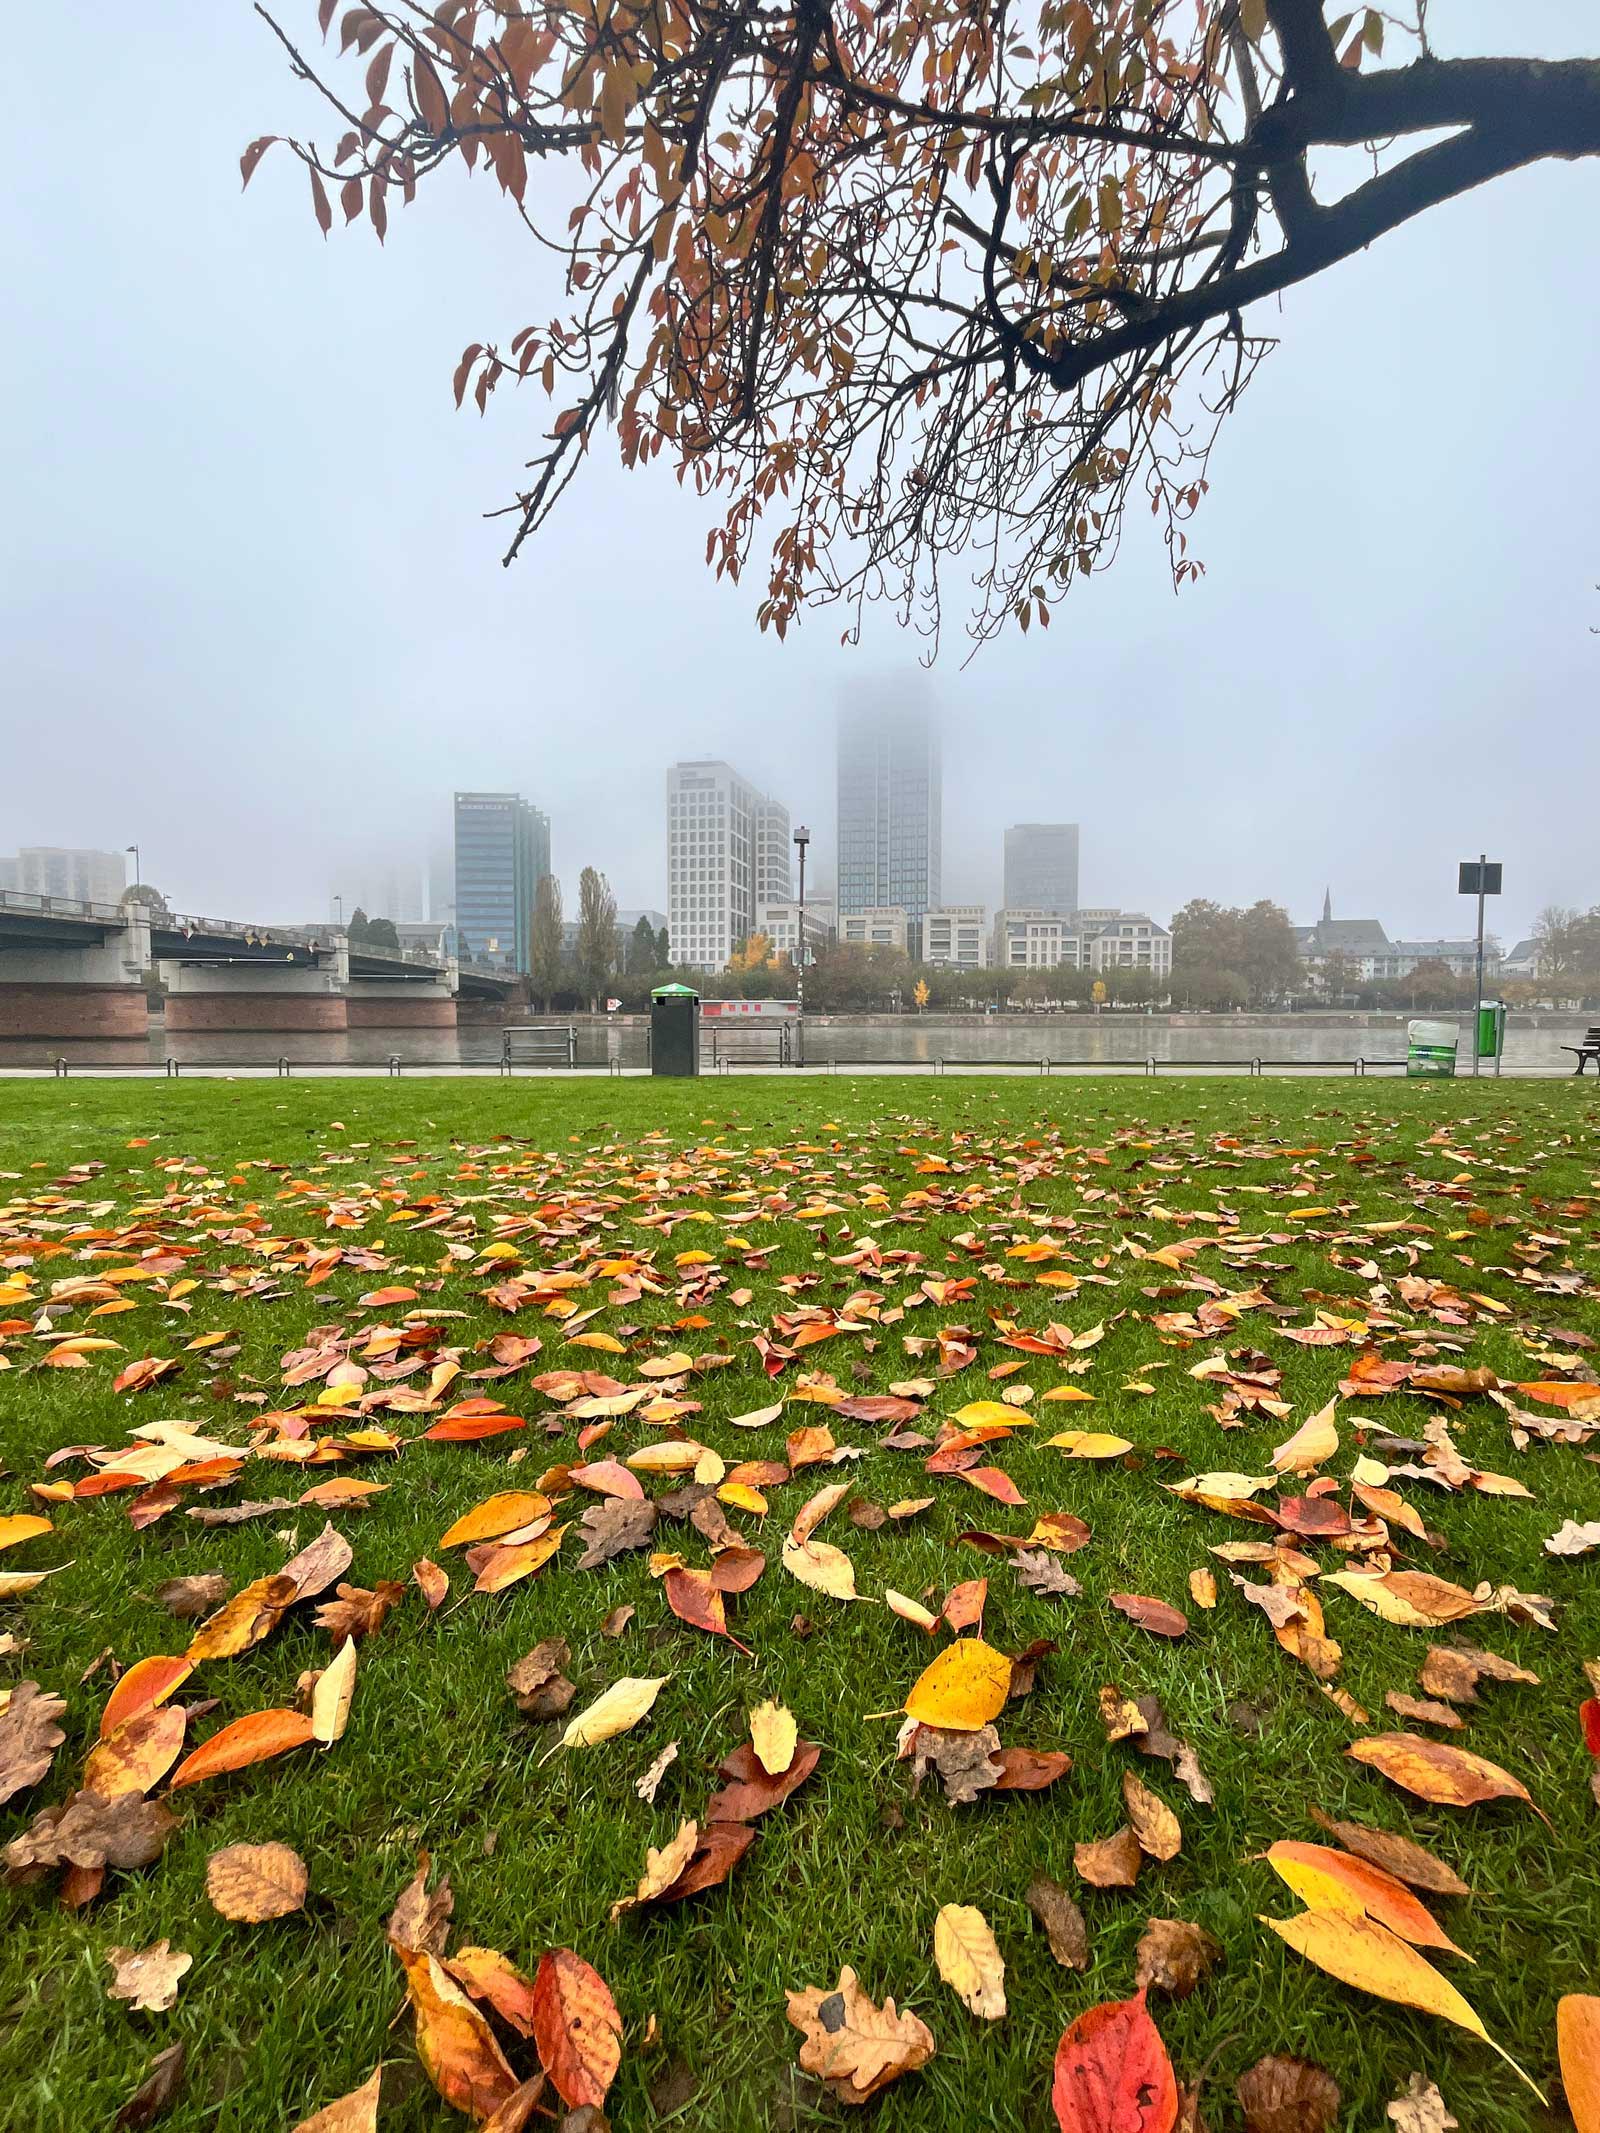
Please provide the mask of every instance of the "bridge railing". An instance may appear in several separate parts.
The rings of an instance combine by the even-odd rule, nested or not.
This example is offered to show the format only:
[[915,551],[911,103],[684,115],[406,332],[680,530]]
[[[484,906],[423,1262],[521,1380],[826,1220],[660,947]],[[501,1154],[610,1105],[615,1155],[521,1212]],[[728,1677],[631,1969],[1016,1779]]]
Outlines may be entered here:
[[0,908],[35,915],[101,920],[120,924],[126,916],[121,906],[48,895],[11,889],[0,889]]

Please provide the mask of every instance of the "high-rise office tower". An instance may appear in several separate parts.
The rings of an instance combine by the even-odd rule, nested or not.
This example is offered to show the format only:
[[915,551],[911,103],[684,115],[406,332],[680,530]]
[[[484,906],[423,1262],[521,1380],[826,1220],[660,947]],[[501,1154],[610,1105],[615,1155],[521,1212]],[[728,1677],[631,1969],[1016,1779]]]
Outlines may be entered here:
[[924,706],[902,702],[857,702],[841,708],[838,732],[837,785],[837,896],[840,915],[885,907],[903,908],[913,920],[942,901],[942,782],[940,740],[933,718]]
[[1007,828],[1004,840],[1004,909],[1031,910],[1052,914],[1071,913],[1079,909],[1079,825],[1072,823],[1024,823]]
[[531,924],[537,880],[551,871],[549,818],[515,793],[457,792],[454,797],[455,921],[462,956],[524,972],[528,969]]
[[782,882],[782,895],[789,893],[786,856],[780,872],[778,845],[787,853],[788,811],[754,787],[725,761],[705,759],[674,763],[667,774],[668,888],[668,930],[674,962],[709,971],[724,969],[735,947],[755,929],[758,901],[783,899],[758,892],[758,882]]
[[757,804],[755,819],[755,905],[786,902],[792,895],[790,816],[787,806],[769,797],[763,797]]

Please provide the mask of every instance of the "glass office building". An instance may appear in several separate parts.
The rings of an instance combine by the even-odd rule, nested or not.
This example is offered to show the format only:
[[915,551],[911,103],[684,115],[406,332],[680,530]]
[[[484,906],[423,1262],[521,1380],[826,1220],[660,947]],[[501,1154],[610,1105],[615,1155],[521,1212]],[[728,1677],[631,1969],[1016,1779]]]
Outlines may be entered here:
[[1079,910],[1079,825],[1072,823],[1025,823],[1007,828],[1004,841],[1004,909],[1031,910],[1052,914],[1071,913]]
[[914,921],[942,902],[942,784],[940,739],[931,715],[923,706],[892,704],[848,704],[840,713],[837,757],[838,909],[842,915],[884,908],[902,908]]
[[460,957],[521,972],[528,971],[531,925],[537,881],[552,870],[549,818],[515,793],[456,792],[454,804],[455,925]]

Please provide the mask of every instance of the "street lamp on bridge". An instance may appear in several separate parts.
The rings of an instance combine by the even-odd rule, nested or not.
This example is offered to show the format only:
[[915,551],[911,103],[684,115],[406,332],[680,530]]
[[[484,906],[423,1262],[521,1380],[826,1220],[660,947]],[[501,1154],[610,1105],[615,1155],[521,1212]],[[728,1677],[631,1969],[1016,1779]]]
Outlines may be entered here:
[[798,915],[796,952],[797,1010],[803,1017],[804,995],[804,973],[807,950],[805,930],[805,869],[807,848],[810,840],[808,828],[802,824],[793,831],[793,839],[798,851]]

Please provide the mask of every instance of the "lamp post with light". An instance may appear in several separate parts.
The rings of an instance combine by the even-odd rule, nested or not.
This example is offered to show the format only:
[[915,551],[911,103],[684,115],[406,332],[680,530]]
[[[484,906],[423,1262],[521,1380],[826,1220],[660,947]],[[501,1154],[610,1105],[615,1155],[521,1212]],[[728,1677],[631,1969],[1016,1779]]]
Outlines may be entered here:
[[808,828],[802,824],[793,831],[793,840],[798,850],[798,916],[796,958],[797,988],[797,1008],[799,1015],[803,1018],[804,1002],[804,973],[807,950],[805,930],[805,872],[807,848],[810,840]]
[[125,853],[133,855],[135,863],[133,888],[140,886],[142,876],[141,872],[140,849],[136,842],[125,848]]

